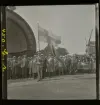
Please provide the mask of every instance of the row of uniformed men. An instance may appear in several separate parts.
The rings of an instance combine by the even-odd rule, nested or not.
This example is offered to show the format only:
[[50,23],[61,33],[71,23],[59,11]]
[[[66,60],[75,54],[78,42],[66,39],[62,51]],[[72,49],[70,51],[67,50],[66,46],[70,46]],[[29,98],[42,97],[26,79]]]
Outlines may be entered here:
[[[43,69],[43,65],[45,65],[43,63],[45,59],[42,58],[44,58],[43,55],[44,54],[42,54],[38,56],[34,55],[34,57],[27,57],[26,55],[20,56],[18,58],[15,56],[14,56],[11,58],[7,58],[7,75],[8,79],[11,79],[24,78],[34,77],[34,74],[37,73],[38,73],[38,75],[40,74],[38,72],[40,71],[36,70],[39,68],[36,66],[40,65],[41,68],[38,69]],[[39,76],[38,77],[41,78]]]
[[77,59],[76,56],[66,56],[68,55],[57,57],[59,58],[53,57],[50,53],[48,57],[46,57],[42,54],[38,53],[38,55],[34,55],[34,57],[28,57],[25,55],[24,55],[21,57],[20,55],[17,59],[14,55],[13,58],[8,58],[7,61],[8,63],[7,64],[8,74],[7,72],[8,78],[8,79],[13,78],[11,79],[18,78],[24,78],[35,77],[35,74],[38,74],[38,80],[40,80],[46,76],[45,74],[48,73],[49,78],[50,77],[54,75],[58,75],[57,74],[61,75],[61,73],[64,74],[68,74],[75,73],[77,70],[78,65],[81,60]]

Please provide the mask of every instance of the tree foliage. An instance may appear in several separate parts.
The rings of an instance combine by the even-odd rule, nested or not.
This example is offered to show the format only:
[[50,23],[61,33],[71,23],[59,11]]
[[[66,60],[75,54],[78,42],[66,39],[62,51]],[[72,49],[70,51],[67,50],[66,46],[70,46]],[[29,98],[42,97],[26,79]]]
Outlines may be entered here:
[[66,51],[68,50],[64,48],[60,48],[60,47],[55,51],[59,54],[57,55],[62,55],[63,56],[68,54],[70,52]]

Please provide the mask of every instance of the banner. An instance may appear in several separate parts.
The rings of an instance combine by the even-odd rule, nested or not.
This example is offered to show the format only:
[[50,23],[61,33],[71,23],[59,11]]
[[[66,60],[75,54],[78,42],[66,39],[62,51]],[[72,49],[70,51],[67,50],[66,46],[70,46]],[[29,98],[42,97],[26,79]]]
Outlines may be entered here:
[[55,47],[56,46],[61,43],[61,37],[59,36],[55,36],[51,31],[47,31],[47,30],[39,26],[39,23],[38,25],[38,38],[39,48],[40,46],[40,41],[48,43],[48,45],[46,51],[47,52],[52,53],[52,55],[56,56],[56,52]]
[[47,30],[43,28],[38,25],[38,40],[41,41],[49,43],[48,42],[48,31]]
[[51,43],[52,40],[52,43],[59,44],[61,43],[61,37],[60,36],[56,36],[51,32],[43,28],[38,25],[38,40],[41,41],[48,43]]

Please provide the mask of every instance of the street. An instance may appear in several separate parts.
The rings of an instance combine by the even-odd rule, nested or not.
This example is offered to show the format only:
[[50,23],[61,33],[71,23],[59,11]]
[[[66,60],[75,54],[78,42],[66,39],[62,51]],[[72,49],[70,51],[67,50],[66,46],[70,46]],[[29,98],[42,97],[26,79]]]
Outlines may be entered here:
[[82,99],[96,99],[96,75],[94,74],[78,74],[76,75],[66,75],[58,77],[46,78],[39,82],[37,82],[36,78],[34,81],[34,79],[12,80],[8,80],[8,99],[17,99],[40,100],[59,100]]

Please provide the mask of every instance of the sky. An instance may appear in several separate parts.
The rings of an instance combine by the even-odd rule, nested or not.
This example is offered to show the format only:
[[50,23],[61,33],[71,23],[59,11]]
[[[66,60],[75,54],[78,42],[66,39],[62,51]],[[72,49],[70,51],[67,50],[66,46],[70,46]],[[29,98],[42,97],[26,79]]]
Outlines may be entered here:
[[[44,28],[58,36],[61,36],[61,43],[59,46],[67,49],[69,53],[74,54],[74,53],[81,54],[85,53],[86,45],[86,40],[89,41],[88,40],[90,36],[91,31],[93,28],[93,31],[91,39],[93,42],[95,39],[95,6],[93,5],[64,5],[62,6],[57,5],[53,6],[16,6],[16,8],[15,12],[24,18],[25,20],[30,26],[34,33],[36,39],[37,47],[38,50],[38,27],[37,23],[39,22],[39,25]],[[47,43],[41,42],[40,43],[40,49],[42,49],[46,47]],[[86,39],[85,41],[85,37]]]

